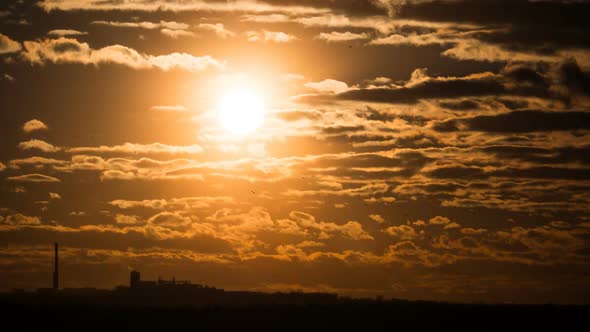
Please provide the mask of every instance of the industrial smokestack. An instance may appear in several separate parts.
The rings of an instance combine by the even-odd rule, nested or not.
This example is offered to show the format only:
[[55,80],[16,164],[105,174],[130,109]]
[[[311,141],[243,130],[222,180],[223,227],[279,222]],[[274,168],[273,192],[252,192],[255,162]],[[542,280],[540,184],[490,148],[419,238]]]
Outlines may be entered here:
[[53,288],[56,292],[59,288],[59,282],[58,263],[58,242],[54,243],[54,263],[53,282]]

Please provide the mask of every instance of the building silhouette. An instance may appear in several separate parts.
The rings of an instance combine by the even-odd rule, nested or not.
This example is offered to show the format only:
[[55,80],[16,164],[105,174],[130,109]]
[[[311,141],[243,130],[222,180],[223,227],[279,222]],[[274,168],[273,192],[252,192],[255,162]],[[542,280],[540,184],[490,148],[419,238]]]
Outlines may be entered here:
[[333,293],[276,292],[270,293],[251,291],[230,291],[210,286],[193,283],[189,280],[177,280],[174,276],[169,281],[160,277],[156,280],[142,280],[140,271],[134,270],[129,273],[129,286],[119,286],[111,290],[88,287],[82,288],[59,288],[59,246],[57,241],[54,245],[54,257],[53,288],[39,288],[36,293],[43,297],[50,297],[52,301],[67,303],[73,302],[94,303],[140,306],[208,306],[212,305],[231,306],[244,306],[264,304],[329,304],[341,302],[347,300]]
[[192,283],[192,281],[171,279],[167,280],[160,278],[154,281],[141,279],[141,273],[135,270],[130,272],[129,287],[120,286],[114,292],[115,296],[119,298],[120,304],[129,301],[136,304],[148,305],[156,303],[160,306],[173,305],[220,305],[243,306],[262,304],[323,304],[336,303],[343,299],[336,294],[327,293],[280,292],[270,293],[251,291],[230,291],[205,285]]
[[160,277],[159,277],[157,281],[150,281],[141,279],[141,272],[134,270],[130,272],[130,281],[129,285],[131,289],[146,288],[152,288],[158,286],[186,286],[190,285],[195,286],[198,288],[205,287],[200,285],[192,285],[192,282],[189,280],[178,280],[174,277],[170,280],[166,280]]
[[140,287],[141,280],[141,276],[139,271],[135,271],[135,270],[130,272],[130,288],[135,288]]

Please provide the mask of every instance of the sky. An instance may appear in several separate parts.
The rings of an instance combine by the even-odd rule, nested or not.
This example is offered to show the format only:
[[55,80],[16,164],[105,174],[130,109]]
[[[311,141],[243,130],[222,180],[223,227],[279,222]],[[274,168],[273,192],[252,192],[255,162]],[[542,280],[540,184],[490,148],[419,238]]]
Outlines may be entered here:
[[471,302],[550,303],[587,303],[590,298],[590,111],[590,4],[586,1],[479,0],[261,0],[211,1],[197,0],[8,0],[0,2],[0,289],[51,287],[53,241],[61,243],[61,286],[110,288],[128,283],[130,270],[140,270],[144,279],[175,277],[227,289],[267,291],[320,291],[352,296]]

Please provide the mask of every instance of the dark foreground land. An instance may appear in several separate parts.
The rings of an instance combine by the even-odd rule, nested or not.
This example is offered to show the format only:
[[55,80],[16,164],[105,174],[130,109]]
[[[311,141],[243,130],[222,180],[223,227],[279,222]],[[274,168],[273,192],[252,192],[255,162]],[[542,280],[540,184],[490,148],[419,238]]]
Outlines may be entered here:
[[477,305],[398,301],[370,302],[355,302],[328,304],[271,304],[231,306],[161,306],[156,303],[134,304],[100,304],[79,300],[25,299],[13,296],[0,296],[1,326],[12,328],[1,330],[12,331],[114,330],[205,331],[383,331],[410,331],[459,329],[480,330],[506,330],[523,329],[527,331],[549,330],[558,331],[588,331],[590,327],[590,306],[522,305]]

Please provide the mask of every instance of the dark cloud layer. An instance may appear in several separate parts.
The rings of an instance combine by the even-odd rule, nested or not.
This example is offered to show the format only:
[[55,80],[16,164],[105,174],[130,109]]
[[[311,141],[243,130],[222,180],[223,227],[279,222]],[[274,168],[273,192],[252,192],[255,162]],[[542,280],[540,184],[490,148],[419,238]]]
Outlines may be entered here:
[[580,28],[586,27],[590,24],[584,17],[590,8],[590,4],[585,1],[540,1],[518,0],[460,0],[458,1],[426,1],[407,4],[400,9],[399,16],[430,21],[455,22],[470,22],[490,24],[506,24],[518,27],[522,26],[532,28],[542,27],[555,29]]
[[434,129],[442,132],[466,130],[492,132],[522,133],[540,131],[561,131],[590,129],[590,112],[583,111],[575,112],[555,112],[532,110],[524,110],[490,116],[479,116],[468,118],[462,118],[444,121],[434,125]]

